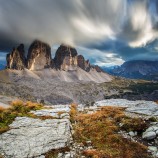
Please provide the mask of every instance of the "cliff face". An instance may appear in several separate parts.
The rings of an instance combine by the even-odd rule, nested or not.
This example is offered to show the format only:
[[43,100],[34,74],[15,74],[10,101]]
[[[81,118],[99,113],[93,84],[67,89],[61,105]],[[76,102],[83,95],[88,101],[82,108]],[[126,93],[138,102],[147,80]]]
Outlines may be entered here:
[[82,55],[78,55],[78,66],[82,69],[88,72],[90,71],[91,67],[89,60],[85,60],[83,56]]
[[38,41],[34,41],[31,45],[28,52],[27,61],[27,68],[31,70],[40,70],[42,69],[51,67],[52,63],[51,53],[51,49],[49,45],[45,43]]
[[102,72],[102,71],[99,66],[94,66],[90,64],[89,60],[85,60],[83,56],[82,55],[78,55],[77,50],[74,48],[66,45],[62,45],[57,49],[54,60],[53,58],[52,60],[51,53],[51,47],[47,44],[37,40],[33,42],[29,48],[27,56],[27,60],[25,57],[24,46],[22,43],[18,48],[12,50],[14,51],[7,55],[7,68],[12,69],[21,70],[25,68],[29,69],[30,70],[41,70],[47,68],[52,68],[65,71],[75,71],[79,67],[85,71],[88,72],[91,70],[95,70],[98,72]]
[[11,69],[22,70],[26,67],[26,60],[25,55],[24,46],[25,45],[21,44],[16,48],[14,48],[12,52],[9,54],[8,53],[6,58],[7,62],[7,68]]
[[62,45],[58,48],[58,49],[55,56],[54,60],[55,66],[57,69],[68,71],[69,70],[76,70],[77,68],[77,53],[76,49],[68,46]]

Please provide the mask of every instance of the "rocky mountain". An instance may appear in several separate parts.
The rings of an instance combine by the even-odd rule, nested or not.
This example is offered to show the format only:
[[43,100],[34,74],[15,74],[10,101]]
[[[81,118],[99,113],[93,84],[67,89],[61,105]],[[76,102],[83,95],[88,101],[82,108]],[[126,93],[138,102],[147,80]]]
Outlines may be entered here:
[[128,61],[121,65],[121,66],[110,68],[104,68],[104,70],[105,70],[109,73],[113,75],[119,76],[127,78],[135,79],[139,79],[154,80],[158,80],[158,61],[148,61],[140,60],[136,60],[134,61]]
[[77,58],[77,53],[76,49],[69,46],[63,45],[61,45],[57,50],[54,60],[55,67],[58,69],[66,71],[71,70],[76,70],[78,65]]
[[24,46],[25,45],[21,44],[16,48],[13,48],[13,50],[9,55],[8,53],[6,58],[7,62],[7,68],[12,69],[21,70],[25,68],[26,66],[26,60],[25,55]]
[[40,70],[46,68],[52,67],[52,62],[51,51],[51,47],[47,44],[36,40],[36,41],[33,42],[30,47],[28,51],[27,60],[27,68],[31,70]]
[[24,45],[22,44],[17,48],[13,50],[10,54],[7,55],[7,67],[8,69],[23,70],[24,74],[26,75],[26,74],[34,78],[52,78],[55,80],[66,81],[70,82],[75,81],[87,81],[102,82],[111,81],[113,77],[104,72],[99,66],[90,64],[89,60],[85,60],[83,56],[78,54],[76,49],[72,47],[62,44],[56,51],[54,59],[52,59],[51,52],[51,47],[47,44],[43,42],[36,40],[31,45],[28,50],[27,57],[26,59],[25,56]]
[[52,60],[51,51],[51,47],[47,44],[43,42],[37,40],[33,42],[29,48],[27,56],[27,58],[25,58],[24,44],[20,44],[17,48],[14,48],[12,52],[9,54],[7,54],[7,68],[11,69],[22,70],[25,68],[29,69],[30,70],[41,70],[47,68],[52,68],[65,71],[77,70],[77,67],[79,67],[84,70],[88,72],[91,70],[89,69],[96,69],[97,72],[104,72],[98,66],[90,65],[89,60],[85,60],[83,56],[82,55],[78,55],[77,51],[75,48],[63,44],[57,49],[54,60],[53,58]]

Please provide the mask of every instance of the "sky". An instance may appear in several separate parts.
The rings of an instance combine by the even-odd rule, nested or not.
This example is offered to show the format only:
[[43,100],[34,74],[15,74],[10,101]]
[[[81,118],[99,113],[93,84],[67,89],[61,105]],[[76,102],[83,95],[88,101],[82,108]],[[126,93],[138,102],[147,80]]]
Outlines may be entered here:
[[21,43],[25,43],[26,53],[30,44],[36,39],[49,43],[52,48],[52,56],[54,55],[55,51],[60,44],[63,43],[73,46],[77,49],[78,53],[84,55],[86,59],[90,59],[91,63],[101,66],[105,66],[120,65],[124,62],[130,60],[158,60],[158,0],[0,0],[0,64],[5,62],[5,55],[12,50],[12,48],[17,46]]

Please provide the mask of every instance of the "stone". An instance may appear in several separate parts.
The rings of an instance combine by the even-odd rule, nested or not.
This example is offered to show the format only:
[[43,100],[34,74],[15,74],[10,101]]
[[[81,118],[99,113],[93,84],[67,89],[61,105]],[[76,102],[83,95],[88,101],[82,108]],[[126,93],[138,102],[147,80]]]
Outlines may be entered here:
[[55,66],[57,69],[66,71],[71,70],[76,70],[77,68],[78,63],[77,62],[77,53],[76,49],[66,45],[61,45],[57,50],[55,55],[54,62]]
[[145,115],[150,116],[150,117],[154,115],[157,116],[158,116],[158,115],[156,115],[156,111],[158,111],[158,107],[156,103],[152,101],[146,101],[142,100],[132,101],[124,99],[105,99],[107,100],[98,101],[93,105],[97,107],[107,106],[111,106],[122,107],[126,108],[126,111],[129,113],[135,113],[141,115]]
[[12,52],[9,54],[8,53],[6,57],[7,63],[7,68],[9,69],[24,70],[22,69],[26,68],[26,60],[25,55],[24,46],[25,45],[21,44],[16,48],[14,48]]
[[70,115],[69,114],[70,110],[70,106],[68,105],[54,105],[52,109],[51,105],[48,109],[44,109],[33,111],[30,112],[38,116],[50,116],[55,118],[70,119]]
[[152,152],[157,152],[158,148],[157,150],[157,147],[153,146],[149,146],[148,149]]
[[63,155],[63,153],[59,153],[58,156],[58,158],[61,158]]
[[33,42],[30,47],[28,51],[27,60],[27,68],[30,70],[41,70],[45,68],[49,68],[52,67],[52,62],[51,51],[51,47],[47,44],[37,40]]
[[153,127],[148,127],[150,128],[146,129],[146,132],[154,131]]
[[65,153],[67,154],[63,157],[66,158],[71,158],[71,154],[69,153]]
[[156,133],[153,131],[149,131],[151,132],[144,132],[142,138],[147,140],[151,140],[155,138],[156,138]]
[[67,119],[50,119],[44,120],[36,119],[25,117],[17,117],[14,122],[10,125],[10,130],[0,135],[0,153],[1,153],[7,158],[13,157],[16,158],[30,158],[40,156],[44,154],[53,149],[56,149],[63,148],[70,145],[72,138],[70,128],[70,121]]
[[132,138],[133,137],[135,136],[135,133],[132,131],[130,131],[129,134]]

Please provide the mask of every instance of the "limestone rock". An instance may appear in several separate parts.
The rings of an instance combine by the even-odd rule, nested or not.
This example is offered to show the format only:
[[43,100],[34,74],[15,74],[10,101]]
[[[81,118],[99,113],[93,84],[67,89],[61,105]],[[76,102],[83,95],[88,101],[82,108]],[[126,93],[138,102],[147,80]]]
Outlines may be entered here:
[[77,58],[78,66],[84,70],[85,70],[85,60],[83,56],[82,55],[78,55]]
[[91,67],[89,60],[85,60],[83,56],[82,55],[78,55],[77,59],[78,65],[80,68],[88,72],[90,71]]
[[107,100],[97,101],[94,105],[94,107],[109,106],[123,107],[125,107],[127,112],[132,113],[138,114],[141,115],[153,116],[157,117],[158,115],[157,110],[158,112],[158,108],[157,103],[156,103],[152,101],[146,101],[142,100],[132,101],[124,99],[105,99]]
[[5,156],[3,157],[10,158],[12,157],[17,158],[28,158],[37,157],[44,154],[50,150],[55,149],[63,148],[70,145],[71,140],[72,140],[70,128],[70,121],[67,119],[50,119],[44,120],[36,119],[25,117],[19,117],[15,119],[15,120],[10,126],[11,130],[8,131],[0,135],[0,153]]
[[143,134],[143,136],[142,136],[144,139],[151,140],[157,137],[155,136],[158,136],[157,129],[158,131],[158,123],[156,124],[151,126],[147,129],[146,130]]
[[156,133],[152,131],[148,132],[143,133],[143,137],[142,135],[143,139],[151,140],[155,138],[156,138]]
[[6,58],[7,62],[7,68],[11,69],[22,70],[26,67],[26,61],[25,56],[24,45],[22,44],[21,43],[18,47],[13,49],[13,50],[9,55],[8,53]]
[[54,61],[56,68],[62,70],[66,71],[71,70],[76,70],[77,68],[77,53],[76,49],[69,46],[63,45],[61,45],[58,49],[55,56]]
[[37,40],[33,42],[30,47],[28,52],[27,61],[27,65],[28,69],[33,70],[40,70],[46,68],[52,67],[52,61],[53,63],[51,56],[51,49],[49,45],[40,41]]
[[91,68],[91,66],[89,60],[86,60],[85,63],[85,71],[89,72]]

